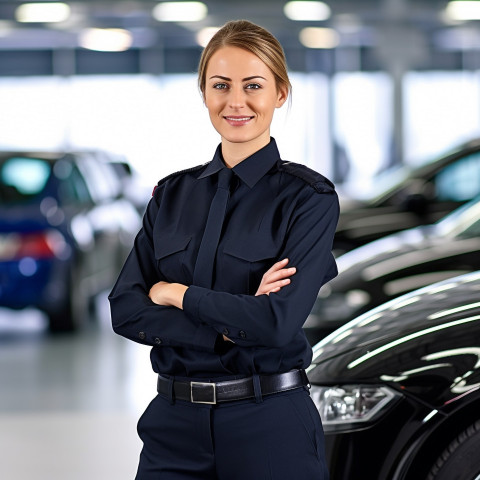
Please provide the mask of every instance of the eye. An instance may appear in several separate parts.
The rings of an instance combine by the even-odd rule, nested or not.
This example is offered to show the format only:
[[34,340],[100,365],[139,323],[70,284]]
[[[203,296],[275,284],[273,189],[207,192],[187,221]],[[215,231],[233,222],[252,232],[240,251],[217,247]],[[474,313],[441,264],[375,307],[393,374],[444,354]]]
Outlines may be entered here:
[[250,83],[245,86],[246,89],[252,89],[254,90],[262,88],[262,86],[260,84],[256,83]]
[[216,82],[213,86],[214,89],[218,89],[221,90],[229,88],[227,87],[229,86],[225,83],[221,82],[217,83]]

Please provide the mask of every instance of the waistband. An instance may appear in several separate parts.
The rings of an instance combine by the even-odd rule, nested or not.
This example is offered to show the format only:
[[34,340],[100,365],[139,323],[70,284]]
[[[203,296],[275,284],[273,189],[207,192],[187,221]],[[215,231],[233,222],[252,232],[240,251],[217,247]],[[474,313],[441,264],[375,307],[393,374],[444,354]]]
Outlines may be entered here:
[[204,382],[193,379],[190,381],[179,381],[158,375],[157,388],[158,393],[167,397],[173,396],[173,398],[194,403],[211,404],[255,398],[258,394],[264,396],[286,391],[307,386],[309,388],[309,382],[306,374],[303,369],[298,369],[287,372],[277,374],[252,376],[233,380],[214,382]]

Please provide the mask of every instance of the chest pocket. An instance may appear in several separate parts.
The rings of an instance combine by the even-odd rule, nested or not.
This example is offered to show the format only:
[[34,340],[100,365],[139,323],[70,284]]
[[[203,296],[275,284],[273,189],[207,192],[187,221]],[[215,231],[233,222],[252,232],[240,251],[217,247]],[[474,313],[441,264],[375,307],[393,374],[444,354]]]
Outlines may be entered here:
[[249,236],[247,241],[244,241],[240,238],[230,239],[225,242],[222,259],[222,271],[229,272],[238,279],[234,288],[240,293],[255,294],[261,281],[263,274],[277,261],[277,256],[279,252],[279,247],[270,239],[269,241],[262,238],[255,239]]
[[154,238],[154,250],[157,266],[163,278],[169,282],[177,282],[187,284],[189,275],[188,260],[188,248],[192,239],[191,235],[178,235],[156,235]]

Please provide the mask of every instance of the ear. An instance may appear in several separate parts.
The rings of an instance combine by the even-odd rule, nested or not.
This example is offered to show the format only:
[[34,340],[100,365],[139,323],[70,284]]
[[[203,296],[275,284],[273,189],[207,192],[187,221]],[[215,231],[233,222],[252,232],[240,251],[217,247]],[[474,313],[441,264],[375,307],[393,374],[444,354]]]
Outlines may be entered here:
[[286,101],[288,97],[288,89],[284,86],[280,86],[277,90],[277,99],[276,108],[279,108],[283,106],[283,105]]

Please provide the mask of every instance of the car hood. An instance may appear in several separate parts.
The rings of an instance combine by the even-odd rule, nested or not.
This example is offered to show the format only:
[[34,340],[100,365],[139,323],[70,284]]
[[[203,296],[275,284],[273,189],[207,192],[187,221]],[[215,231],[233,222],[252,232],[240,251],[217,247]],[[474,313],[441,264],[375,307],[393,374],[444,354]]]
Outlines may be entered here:
[[320,385],[370,383],[387,383],[404,392],[408,392],[439,408],[443,405],[480,387],[480,271],[441,282],[407,294],[368,312],[338,329],[315,346],[313,360],[308,372],[311,383]]
[[381,261],[396,258],[400,255],[419,249],[435,241],[438,237],[435,225],[412,228],[369,243],[344,254],[337,258],[337,265],[339,272],[339,276],[345,277],[348,275],[357,275],[364,270],[366,266],[377,264]]

